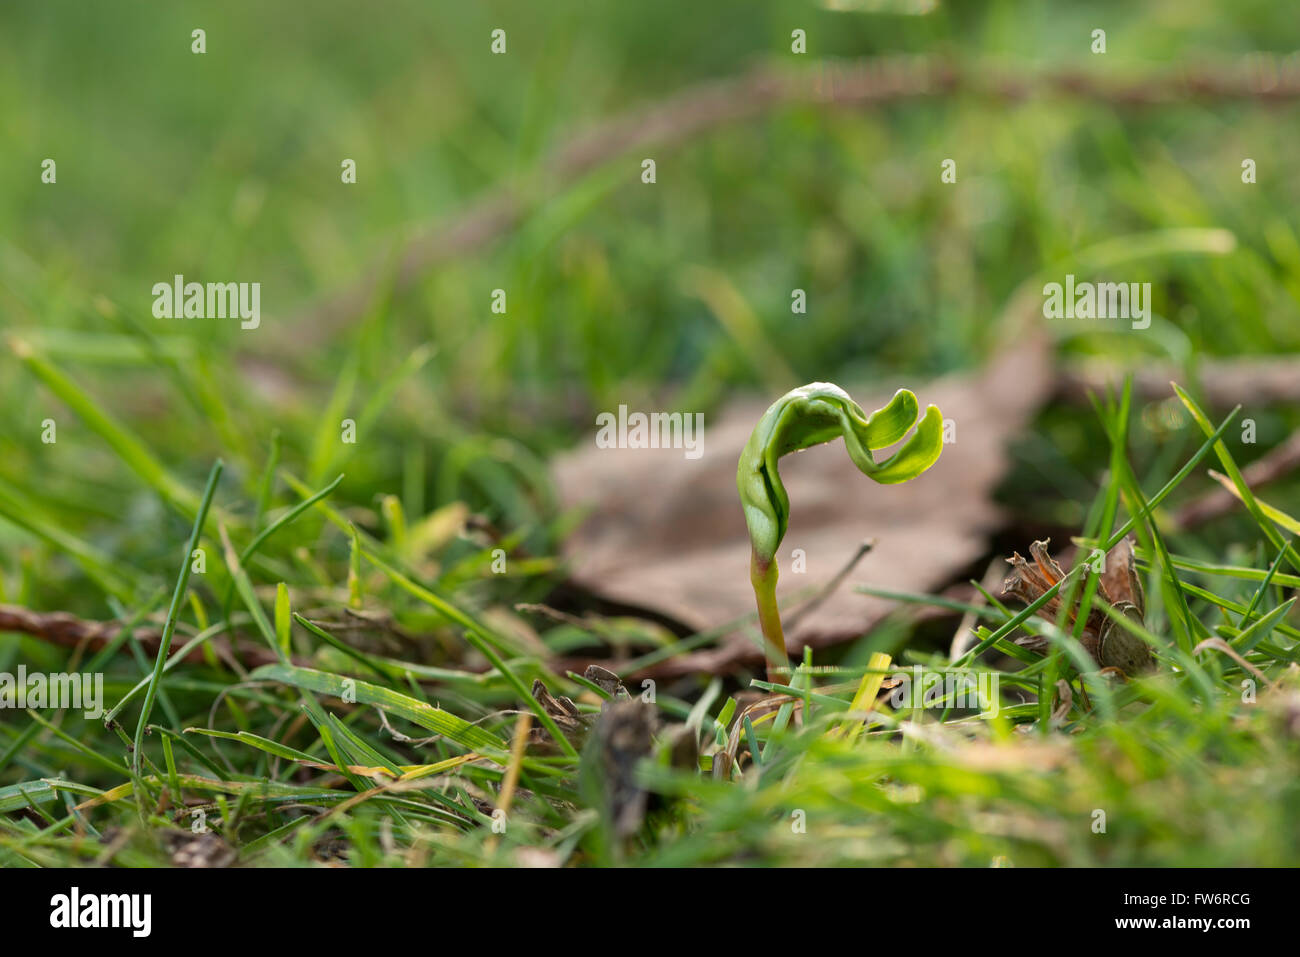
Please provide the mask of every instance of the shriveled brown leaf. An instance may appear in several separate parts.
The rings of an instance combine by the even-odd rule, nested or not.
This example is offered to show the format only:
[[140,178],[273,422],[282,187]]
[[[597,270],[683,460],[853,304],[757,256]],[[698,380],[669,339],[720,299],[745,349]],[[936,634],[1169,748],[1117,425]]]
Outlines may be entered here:
[[[899,384],[914,389],[922,403],[936,403],[956,425],[956,437],[929,472],[914,481],[885,488],[864,481],[838,441],[782,458],[782,476],[792,501],[789,529],[780,551],[782,608],[789,608],[792,594],[828,582],[866,537],[877,543],[834,594],[788,629],[788,649],[796,654],[805,643],[820,648],[861,635],[891,609],[894,603],[854,592],[858,583],[891,590],[926,591],[943,585],[986,552],[988,537],[1005,519],[990,497],[1008,468],[1007,444],[1021,431],[1052,390],[1049,344],[1039,332],[1026,332],[981,371],[948,376],[928,383],[890,382],[879,387],[847,389],[865,409],[883,406]],[[563,505],[593,509],[583,525],[565,544],[575,582],[609,600],[669,615],[694,630],[706,630],[755,610],[749,578],[749,541],[735,486],[736,460],[753,427],[773,397],[738,401],[705,421],[703,455],[691,461],[678,449],[607,450],[589,445],[559,458],[554,471]],[[759,645],[742,630],[728,635],[719,646],[663,661],[652,672],[665,676],[701,671],[720,673],[763,658]],[[806,553],[807,574],[792,574],[791,557],[794,548]]]
[[608,694],[615,698],[629,698],[629,693],[616,674],[598,665],[592,664],[587,667],[584,673],[586,679],[599,687]]
[[[535,679],[531,689],[533,696],[566,736],[585,732],[594,719],[592,715],[584,715],[570,698],[563,696],[556,696],[551,693],[540,679]],[[545,744],[551,741],[549,733],[543,728],[531,728],[530,737],[533,743]]]

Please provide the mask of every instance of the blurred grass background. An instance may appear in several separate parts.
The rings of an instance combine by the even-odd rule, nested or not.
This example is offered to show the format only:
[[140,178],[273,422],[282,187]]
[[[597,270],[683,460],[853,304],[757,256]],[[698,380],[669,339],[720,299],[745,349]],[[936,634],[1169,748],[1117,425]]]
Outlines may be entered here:
[[[401,482],[437,493],[440,466],[487,434],[541,456],[584,436],[596,410],[652,401],[709,410],[734,387],[790,387],[754,357],[775,350],[794,379],[857,382],[906,372],[910,380],[976,363],[1004,344],[997,317],[1020,282],[1103,241],[1175,227],[1224,227],[1239,243],[1230,256],[1174,256],[1125,268],[1124,280],[1154,281],[1156,325],[1149,335],[1075,335],[1066,352],[1178,358],[1283,353],[1300,347],[1300,180],[1288,172],[1297,134],[1294,106],[1216,101],[1124,109],[1085,98],[1034,97],[1015,103],[959,94],[860,108],[789,107],[711,130],[658,155],[658,184],[640,184],[640,155],[616,155],[569,187],[529,186],[523,223],[475,253],[437,265],[403,296],[375,299],[342,325],[323,328],[312,308],[369,274],[384,279],[408,241],[500,186],[526,182],[546,156],[598,121],[760,65],[890,53],[931,53],[978,72],[981,63],[1023,73],[1074,68],[1116,80],[1154,69],[1236,63],[1249,52],[1295,49],[1300,23],[1276,3],[1083,4],[1054,9],[1031,3],[943,4],[920,16],[904,3],[845,4],[861,13],[791,3],[471,5],[388,3],[379,17],[328,1],[305,10],[253,3],[117,8],[15,2],[0,10],[0,178],[0,322],[21,330],[116,414],[142,424],[193,484],[222,446],[248,482],[278,426],[289,462],[310,458],[320,414],[339,379],[358,384],[343,404],[362,405],[421,343],[437,350],[363,440],[346,485],[360,501]],[[39,469],[46,495],[114,516],[135,482],[67,422],[57,449],[38,443],[50,399],[4,361],[3,478],[20,483]],[[243,332],[234,322],[153,319],[151,286],[178,273],[197,281],[261,281],[263,329]],[[758,350],[696,294],[698,274],[735,289],[764,341]],[[518,519],[538,519],[523,502],[502,503],[452,466],[439,487]],[[1095,433],[1067,425],[1047,437],[1062,458],[1084,468]],[[210,401],[184,401],[153,358],[172,357]],[[1259,164],[1259,185],[1242,185],[1239,164],[1247,155]],[[809,55],[790,54],[790,30],[807,30]],[[790,315],[791,289],[808,291],[808,315]],[[958,186],[939,183],[940,161],[957,160]],[[489,33],[507,29],[508,54],[489,54]],[[341,158],[357,160],[358,184],[340,184]],[[39,182],[44,157],[58,161],[58,185]],[[207,30],[207,54],[190,53],[190,30]],[[505,288],[509,314],[493,315],[488,296]],[[1107,53],[1090,53],[1092,28],[1107,30]],[[1287,423],[1270,419],[1260,435],[1278,435]]]

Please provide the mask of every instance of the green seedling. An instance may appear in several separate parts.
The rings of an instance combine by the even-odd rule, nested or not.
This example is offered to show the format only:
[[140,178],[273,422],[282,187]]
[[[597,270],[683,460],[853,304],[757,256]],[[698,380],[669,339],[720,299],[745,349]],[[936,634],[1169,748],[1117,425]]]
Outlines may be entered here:
[[[754,589],[767,662],[768,680],[775,682],[788,667],[784,635],[775,593],[778,576],[776,553],[787,530],[790,502],[778,471],[778,460],[784,455],[843,437],[851,460],[863,474],[880,484],[898,484],[916,477],[933,465],[942,450],[943,421],[939,408],[930,404],[918,423],[919,404],[911,391],[900,389],[886,406],[867,416],[845,391],[832,383],[812,383],[791,391],[769,407],[754,429],[738,462],[737,485],[751,541],[751,582]],[[893,455],[878,463],[871,452],[899,443],[915,424],[917,430]]]

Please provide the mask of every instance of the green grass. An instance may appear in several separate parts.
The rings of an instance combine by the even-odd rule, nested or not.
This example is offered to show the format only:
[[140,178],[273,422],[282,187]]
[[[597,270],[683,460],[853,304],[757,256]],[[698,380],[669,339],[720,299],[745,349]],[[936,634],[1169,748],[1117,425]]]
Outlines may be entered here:
[[[1260,569],[1208,565],[1175,553],[1140,551],[1149,596],[1177,586],[1199,641],[1195,652],[1165,639],[1172,614],[1157,602],[1142,629],[1162,662],[1157,674],[1116,686],[1097,676],[1073,638],[1038,618],[985,607],[980,643],[963,661],[1000,647],[1021,626],[1054,638],[1050,655],[1001,657],[1002,707],[995,717],[878,705],[868,710],[891,659],[877,654],[867,669],[801,667],[793,686],[751,683],[793,696],[784,709],[757,718],[711,690],[695,707],[666,695],[659,702],[665,720],[681,719],[700,756],[683,768],[662,743],[637,772],[653,797],[647,819],[632,836],[619,835],[602,795],[609,768],[596,745],[566,739],[524,684],[532,676],[592,708],[606,694],[589,681],[549,671],[543,659],[444,597],[393,568],[404,560],[389,540],[358,546],[351,532],[311,518],[329,504],[328,493],[265,515],[278,534],[248,533],[278,563],[294,550],[314,552],[332,585],[322,593],[303,580],[269,590],[254,585],[229,541],[225,571],[214,563],[196,587],[185,562],[166,622],[177,625],[189,594],[199,621],[231,579],[271,651],[312,661],[313,667],[270,663],[244,675],[224,667],[162,667],[133,685],[122,655],[109,662],[111,692],[124,702],[146,690],[135,747],[74,713],[38,714],[0,728],[5,776],[21,778],[0,790],[0,859],[10,865],[88,862],[102,850],[94,834],[125,826],[138,863],[163,862],[156,832],[189,825],[196,810],[252,864],[301,863],[328,837],[342,836],[353,863],[423,864],[510,863],[540,848],[559,863],[673,865],[719,863],[1133,864],[1289,863],[1298,837],[1292,814],[1299,747],[1295,733],[1297,634],[1282,622],[1295,600],[1282,600],[1278,575],[1285,549]],[[487,671],[445,669],[428,681],[428,661],[368,655],[298,612],[309,592],[317,605],[346,605],[349,571],[363,586],[364,605],[441,634],[448,663],[483,655]],[[1139,501],[1142,506],[1102,539],[1111,544],[1137,526],[1154,534],[1153,514],[1213,451],[1232,475],[1237,467],[1219,439],[1233,421],[1229,415],[1151,497],[1119,497],[1113,481],[1099,487],[1098,502]],[[510,754],[514,710],[523,703],[566,748]],[[232,496],[214,467],[193,528],[192,546],[214,497],[235,512],[253,506]],[[511,768],[519,777],[505,833],[495,835],[488,809]],[[1126,401],[1099,406],[1113,438],[1126,435]],[[151,706],[165,686],[179,723],[150,724]],[[729,781],[709,771],[725,752],[740,762]],[[1033,699],[1061,679],[1072,687],[1064,710],[1057,695]],[[935,656],[915,652],[908,662],[943,671]],[[187,646],[218,636],[225,625],[205,628]],[[1199,639],[1222,636],[1235,655]],[[1121,447],[1111,461],[1124,471],[1128,454]],[[1098,811],[1105,813],[1105,833],[1093,833]],[[808,710],[791,722],[795,699]]]
[[[258,4],[219,10],[184,2],[147,12],[23,0],[0,10],[0,237],[0,603],[127,626],[100,652],[0,632],[0,672],[102,671],[109,724],[55,708],[0,711],[0,867],[82,864],[167,865],[163,834],[203,819],[249,865],[309,865],[339,854],[351,865],[1293,865],[1300,861],[1300,552],[1300,481],[1289,475],[1256,497],[1240,471],[1300,426],[1300,411],[1280,404],[1211,408],[1201,381],[1208,362],[1300,352],[1300,180],[1290,174],[1300,132],[1260,102],[1199,101],[1130,109],[1083,96],[1003,101],[963,94],[833,110],[806,104],[777,109],[655,148],[657,186],[638,182],[640,155],[613,155],[574,180],[551,184],[544,163],[591,123],[759,65],[790,66],[789,29],[808,29],[812,57],[922,53],[1033,74],[1063,65],[1113,78],[1300,47],[1297,18],[1267,2],[1125,5],[945,4],[932,16],[844,13],[778,2],[638,5],[398,3],[358,41],[355,4],[321,2],[307,21]],[[1086,405],[1052,400],[1012,448],[999,501],[1014,516],[971,574],[1045,530],[1093,546],[1133,534],[1149,607],[1143,624],[1115,619],[1155,649],[1157,672],[1122,684],[1097,676],[1074,630],[998,601],[900,592],[885,623],[769,682],[756,670],[659,682],[652,752],[629,773],[594,727],[608,691],[555,662],[581,654],[619,668],[634,699],[643,692],[636,670],[715,644],[757,616],[690,636],[576,605],[553,617],[529,609],[561,595],[563,540],[578,518],[557,506],[548,459],[591,438],[593,413],[622,403],[713,410],[741,388],[776,397],[805,380],[920,385],[1013,348],[1016,304],[1067,271],[1154,283],[1156,316],[1147,334],[1053,325],[1057,362],[1169,363],[1181,386],[1153,399],[1125,388]],[[881,684],[897,670],[943,671],[958,615],[975,617],[977,644],[957,664],[997,671],[1002,695],[997,717],[955,707],[891,708]],[[504,185],[518,190],[516,226],[394,288],[403,242]],[[263,282],[263,327],[152,319],[148,289],[171,276]],[[1217,487],[1211,467],[1237,492],[1239,509],[1194,530],[1171,521],[1176,507]],[[370,274],[377,281],[342,323],[317,308]],[[645,818],[628,833],[605,795],[645,790]],[[1060,588],[1093,605],[1097,586],[1080,570]],[[1046,657],[1013,643],[1027,629],[1049,639]],[[487,56],[487,35],[506,26],[511,54]],[[1105,59],[1086,52],[1095,25],[1109,32]],[[339,184],[340,158],[358,159],[357,186]],[[207,27],[209,54],[187,52],[193,27]],[[58,185],[38,182],[43,157],[58,157]],[[808,290],[809,314],[789,315],[792,288]],[[958,185],[939,184],[940,160],[957,158]],[[1241,157],[1257,160],[1259,184],[1240,183]],[[572,698],[578,717],[547,708],[549,696]],[[780,707],[752,709],[756,692],[781,694]],[[507,315],[490,312],[494,288],[508,290]]]

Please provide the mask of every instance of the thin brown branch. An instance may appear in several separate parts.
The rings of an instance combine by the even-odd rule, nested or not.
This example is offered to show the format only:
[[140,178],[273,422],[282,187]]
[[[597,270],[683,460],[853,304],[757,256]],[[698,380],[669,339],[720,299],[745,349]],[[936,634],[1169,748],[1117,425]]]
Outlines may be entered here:
[[[1288,475],[1300,467],[1300,433],[1296,433],[1265,455],[1242,470],[1242,475],[1247,486],[1254,491]],[[1239,500],[1224,488],[1219,487],[1183,505],[1174,515],[1175,526],[1180,529],[1189,529],[1236,510],[1241,506]]]
[[875,539],[863,541],[845,564],[827,584],[815,595],[805,603],[788,612],[786,616],[786,629],[793,631],[808,614],[824,604],[853,571],[861,560],[875,546]]
[[[1246,406],[1300,402],[1300,358],[1259,358],[1207,360],[1198,365],[1196,376],[1206,403],[1212,407],[1229,408],[1239,403]],[[1182,378],[1183,372],[1178,366],[1167,363],[1154,363],[1135,368],[1128,368],[1112,362],[1095,361],[1074,364],[1060,370],[1056,387],[1057,396],[1068,401],[1086,403],[1088,392],[1098,393],[1120,383],[1126,374],[1133,374],[1133,393],[1135,398],[1146,400],[1174,398],[1169,382]]]
[[1190,102],[1248,100],[1277,104],[1300,98],[1300,59],[1255,53],[1231,65],[1180,67],[1121,77],[1068,69],[1026,75],[983,63],[961,67],[946,58],[904,56],[820,61],[797,69],[760,66],[741,76],[698,84],[659,101],[599,123],[570,138],[518,182],[502,185],[438,224],[419,233],[348,288],[306,309],[285,326],[299,343],[301,336],[329,337],[348,321],[363,313],[389,281],[395,293],[403,292],[440,263],[474,252],[512,230],[535,204],[574,183],[590,170],[622,154],[646,149],[669,147],[716,128],[789,106],[854,107],[958,93],[1009,102],[1040,95],[1089,99],[1124,107],[1146,107]]
[[[86,620],[66,612],[39,612],[17,606],[0,604],[0,631],[25,634],[68,649],[84,648],[90,651],[98,651],[117,639],[123,627],[119,622]],[[233,656],[248,668],[277,662],[278,658],[270,649],[254,642],[236,639],[233,648]],[[147,653],[157,654],[162,632],[155,628],[136,628],[133,633]],[[214,636],[209,643],[220,657],[230,658],[232,645],[226,637]],[[202,664],[205,660],[202,648],[195,648],[184,658],[187,663]]]

